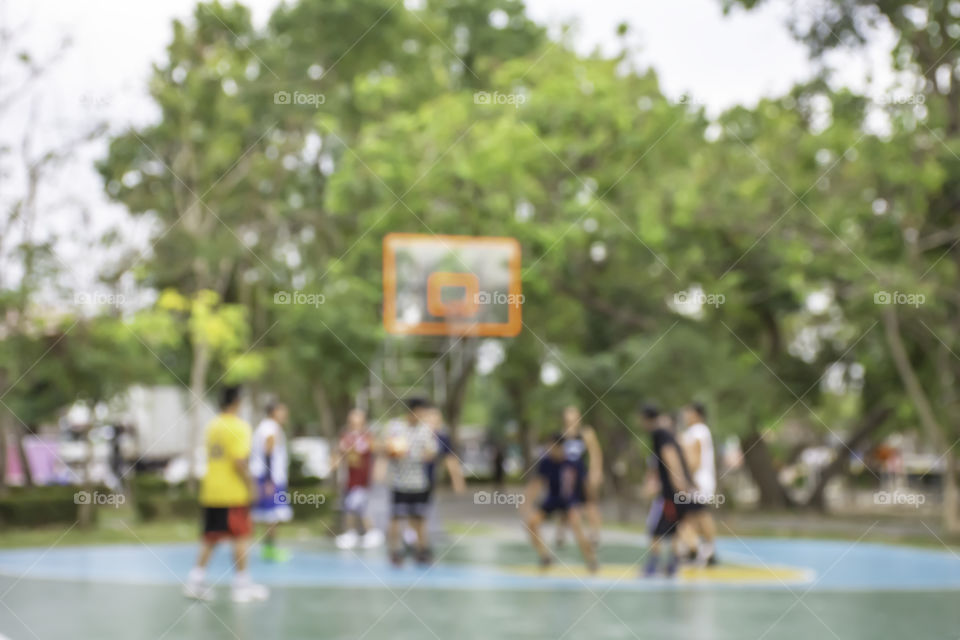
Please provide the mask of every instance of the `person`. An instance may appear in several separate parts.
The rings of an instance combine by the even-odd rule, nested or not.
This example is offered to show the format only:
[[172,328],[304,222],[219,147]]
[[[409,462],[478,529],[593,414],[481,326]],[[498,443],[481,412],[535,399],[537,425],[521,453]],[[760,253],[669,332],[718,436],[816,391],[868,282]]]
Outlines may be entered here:
[[366,413],[362,409],[354,408],[348,414],[346,428],[338,443],[338,452],[332,462],[332,468],[337,469],[344,460],[346,464],[346,475],[343,494],[342,507],[344,518],[345,532],[336,538],[336,545],[342,549],[352,549],[360,543],[365,549],[383,544],[383,534],[373,526],[367,513],[375,447],[374,439],[367,426]]
[[[536,508],[528,512],[525,518],[525,525],[529,533],[532,544],[540,559],[541,568],[548,569],[554,559],[540,535],[540,528],[543,522],[555,514],[570,527],[578,544],[584,560],[589,571],[594,574],[598,568],[594,547],[584,531],[578,492],[578,485],[581,472],[577,464],[568,457],[565,447],[566,439],[563,433],[557,433],[550,437],[546,452],[538,464],[536,474],[531,480],[526,489],[524,504],[537,504]],[[537,499],[542,494],[542,500]]]
[[[601,447],[595,431],[592,427],[582,424],[582,414],[576,406],[567,406],[562,413],[564,429],[564,449],[567,457],[578,469],[577,490],[577,498],[586,519],[590,539],[594,544],[598,544],[602,522],[598,501],[603,478],[603,459]],[[564,527],[561,523],[557,528],[557,544],[562,545],[564,541]]]
[[392,497],[391,518],[388,530],[388,543],[391,562],[396,566],[402,565],[404,556],[401,541],[401,525],[405,522],[411,523],[416,534],[415,548],[417,562],[427,565],[432,559],[425,523],[429,500],[430,482],[426,465],[436,456],[438,449],[437,437],[426,421],[430,404],[425,398],[415,397],[405,400],[407,412],[406,420],[393,423],[387,430],[384,448],[390,462]]
[[106,481],[107,486],[113,490],[119,492],[124,492],[125,488],[124,480],[127,474],[124,457],[123,448],[125,437],[130,431],[130,427],[122,423],[118,423],[107,427],[107,440],[109,447],[109,456],[108,463],[110,472]]
[[[699,541],[695,530],[691,527],[686,525],[686,518],[691,513],[690,507],[693,497],[693,492],[678,491],[673,500],[679,515],[679,519],[676,529],[676,540],[675,547],[678,557],[681,561],[687,559],[695,559]],[[677,435],[677,422],[672,414],[668,412],[661,412],[657,419],[658,426],[673,435],[677,440],[688,477],[688,484],[692,483],[689,464],[682,440]],[[689,557],[692,549],[693,557]],[[659,479],[656,484],[659,488]]]
[[676,500],[679,492],[685,492],[689,490],[691,483],[680,446],[671,431],[667,428],[659,410],[654,404],[644,404],[639,409],[642,425],[651,437],[653,455],[652,466],[655,470],[659,495],[654,501],[648,521],[649,532],[651,537],[650,557],[645,565],[644,576],[652,576],[656,574],[661,559],[662,543],[665,538],[670,540],[670,553],[666,559],[665,574],[672,577],[677,571],[678,562],[677,533],[683,513],[677,506]]
[[[426,519],[426,528],[429,534],[440,531],[440,525],[437,519],[437,510],[434,490],[437,483],[437,466],[442,462],[449,478],[454,492],[460,494],[464,492],[466,487],[463,469],[459,458],[455,453],[452,439],[445,427],[442,413],[439,408],[432,406],[424,411],[424,419],[435,435],[437,442],[437,455],[425,464],[428,478],[428,503]],[[403,533],[404,544],[411,548],[416,544],[417,534],[408,524]]]
[[235,573],[232,586],[232,598],[237,602],[266,599],[269,593],[267,588],[252,581],[247,569],[249,541],[252,530],[250,507],[253,490],[249,466],[252,433],[249,425],[238,416],[241,396],[240,388],[231,386],[224,389],[221,395],[219,415],[207,426],[205,436],[205,449],[207,469],[201,483],[199,501],[202,507],[203,535],[200,552],[196,565],[191,570],[183,591],[187,597],[205,600],[212,599],[212,593],[205,583],[206,568],[218,542],[226,538],[232,541]]
[[266,416],[257,427],[253,435],[250,468],[257,485],[257,499],[252,510],[253,521],[267,525],[261,555],[267,562],[283,562],[289,559],[289,553],[285,550],[276,548],[277,529],[280,523],[292,521],[293,513],[292,508],[288,502],[287,488],[289,463],[284,428],[289,416],[288,408],[283,403],[272,401],[266,406]]
[[506,460],[505,447],[503,441],[498,437],[492,441],[492,463],[493,469],[492,478],[494,487],[499,490],[503,489],[505,481],[505,464]]
[[427,472],[430,483],[431,494],[436,484],[436,465],[442,462],[451,482],[452,487],[455,493],[463,493],[466,487],[463,469],[459,458],[455,453],[452,439],[445,427],[442,413],[437,407],[431,407],[425,411],[426,422],[437,438],[437,455],[427,463]]
[[691,532],[684,535],[684,539],[699,538],[699,544],[695,549],[691,548],[690,552],[695,554],[696,562],[703,566],[711,566],[717,563],[715,548],[716,526],[709,505],[713,504],[716,488],[715,454],[711,431],[705,423],[706,415],[705,407],[700,402],[694,402],[683,408],[683,415],[686,428],[680,437],[685,459],[693,479],[693,492],[685,501],[681,508],[685,513],[682,526]]

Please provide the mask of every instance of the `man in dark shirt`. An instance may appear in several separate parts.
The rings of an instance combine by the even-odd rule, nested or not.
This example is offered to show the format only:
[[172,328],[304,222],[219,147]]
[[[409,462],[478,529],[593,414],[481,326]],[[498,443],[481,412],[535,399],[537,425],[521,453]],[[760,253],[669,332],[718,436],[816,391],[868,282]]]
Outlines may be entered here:
[[540,558],[541,567],[548,568],[552,561],[552,556],[540,534],[540,525],[554,513],[558,514],[562,521],[569,525],[575,536],[588,569],[592,573],[597,572],[597,563],[594,550],[583,529],[578,489],[579,470],[576,464],[568,459],[565,452],[563,434],[555,434],[551,438],[545,455],[538,464],[536,474],[527,487],[525,504],[531,503],[541,494],[545,494],[526,518],[526,526],[530,534],[532,543]]
[[430,492],[436,487],[436,466],[442,462],[449,477],[453,490],[457,493],[465,492],[465,482],[463,470],[460,460],[455,451],[452,439],[444,425],[443,416],[440,410],[434,407],[429,410],[426,415],[426,421],[434,432],[437,438],[438,449],[436,457],[427,463],[427,473],[430,483]]
[[657,572],[661,551],[661,542],[665,537],[670,539],[671,552],[666,562],[665,571],[668,576],[674,575],[677,569],[678,557],[676,546],[676,535],[678,526],[683,516],[683,496],[688,495],[692,483],[679,444],[671,431],[665,426],[658,408],[649,404],[644,404],[639,411],[642,424],[651,437],[653,454],[651,462],[655,469],[659,485],[659,496],[655,498],[648,521],[651,538],[650,557],[645,565],[644,574],[650,577]]

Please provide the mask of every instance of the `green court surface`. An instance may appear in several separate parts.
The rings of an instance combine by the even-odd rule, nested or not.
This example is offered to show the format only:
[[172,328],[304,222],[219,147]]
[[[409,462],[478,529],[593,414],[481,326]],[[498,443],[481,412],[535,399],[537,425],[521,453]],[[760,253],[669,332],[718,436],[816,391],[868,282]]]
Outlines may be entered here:
[[253,564],[253,575],[273,588],[269,602],[239,605],[229,601],[229,566],[225,551],[216,557],[210,573],[218,583],[216,599],[208,604],[185,600],[179,592],[194,551],[190,545],[125,546],[12,550],[0,552],[0,632],[7,638],[187,639],[330,638],[704,638],[956,638],[960,627],[960,560],[948,552],[862,543],[796,540],[741,539],[720,541],[726,564],[713,575],[688,575],[678,580],[639,578],[634,570],[646,549],[628,539],[603,546],[601,557],[613,572],[590,578],[581,573],[573,549],[563,550],[560,571],[545,576],[530,572],[531,551],[519,540],[467,536],[438,545],[440,562],[432,568],[390,568],[381,549],[358,552],[340,552],[324,541],[295,548],[292,562],[282,565]]
[[[593,594],[589,592],[516,592],[417,590],[341,590],[330,588],[275,588],[269,602],[239,606],[223,598],[208,605],[186,602],[174,588],[155,586],[124,587],[24,580],[4,598],[0,619],[4,635],[12,639],[29,638],[207,639],[318,638],[420,639],[425,638],[691,638],[714,639],[773,638],[955,638],[960,627],[960,613],[956,593],[811,593],[800,600],[790,593],[724,592],[658,592]],[[13,580],[1,580],[0,587],[8,590]]]

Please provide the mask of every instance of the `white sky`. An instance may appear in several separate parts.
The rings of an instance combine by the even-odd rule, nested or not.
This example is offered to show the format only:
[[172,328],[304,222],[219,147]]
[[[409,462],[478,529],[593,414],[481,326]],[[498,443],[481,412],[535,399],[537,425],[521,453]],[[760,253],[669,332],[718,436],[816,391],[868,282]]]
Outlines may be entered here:
[[[555,28],[564,22],[576,21],[575,41],[578,48],[587,52],[597,46],[612,51],[616,24],[625,21],[631,25],[630,41],[639,47],[639,63],[656,68],[665,94],[675,98],[687,93],[714,113],[733,104],[752,104],[762,96],[779,94],[814,71],[803,48],[792,40],[784,25],[788,12],[786,0],[772,0],[760,11],[722,16],[719,0],[527,0],[530,16]],[[153,120],[156,113],[147,97],[146,85],[151,63],[161,60],[170,35],[171,18],[191,16],[195,0],[22,0],[4,3],[0,0],[0,19],[6,26],[21,27],[25,43],[36,53],[50,51],[56,41],[68,35],[73,43],[65,58],[43,82],[36,102],[45,131],[52,136],[67,136],[102,118],[114,131]],[[91,162],[106,150],[101,143],[62,171],[57,186],[59,197],[69,196],[91,208],[90,218],[81,225],[68,208],[51,223],[51,228],[75,238],[82,232],[92,238],[120,222],[128,239],[142,247],[149,230],[130,223],[121,207],[108,203]],[[863,89],[869,73],[879,88],[892,83],[888,62],[891,37],[882,33],[867,52],[836,56],[837,81]],[[63,242],[59,254],[74,267],[71,285],[83,285],[94,278],[97,261],[82,257],[84,249],[77,243]],[[247,0],[257,22],[262,25],[278,2],[274,0]],[[3,129],[16,131],[16,123],[0,123],[0,140],[8,139]]]

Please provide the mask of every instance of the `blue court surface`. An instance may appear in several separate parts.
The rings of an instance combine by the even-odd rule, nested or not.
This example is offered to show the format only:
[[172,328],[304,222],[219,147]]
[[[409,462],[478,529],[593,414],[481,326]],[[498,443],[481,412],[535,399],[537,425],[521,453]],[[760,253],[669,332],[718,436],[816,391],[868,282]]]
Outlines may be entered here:
[[956,637],[960,616],[960,559],[951,552],[848,541],[769,539],[721,539],[718,549],[723,561],[717,569],[687,570],[674,580],[637,577],[645,550],[641,538],[620,537],[601,547],[602,572],[588,577],[574,549],[564,549],[557,567],[544,576],[535,568],[531,550],[520,538],[467,536],[437,545],[438,562],[430,569],[409,564],[399,570],[389,566],[383,549],[342,551],[325,542],[292,544],[292,561],[282,564],[250,563],[255,579],[273,588],[269,602],[241,605],[229,601],[230,560],[226,547],[219,549],[208,573],[220,586],[213,604],[182,600],[179,590],[196,555],[194,545],[139,545],[3,550],[0,559],[0,635],[10,638],[255,638],[264,637],[421,638],[546,637],[662,637],[670,629],[686,638],[906,637],[915,628],[928,630],[912,637]]
[[[398,570],[389,564],[382,549],[347,551],[331,548],[296,549],[291,562],[270,565],[252,559],[252,571],[259,582],[276,587],[455,589],[513,589],[538,590],[591,588],[633,590],[676,588],[719,588],[742,587],[788,589],[796,585],[813,590],[960,590],[960,557],[946,551],[844,541],[753,539],[720,539],[718,549],[725,562],[719,568],[688,571],[675,580],[638,578],[644,549],[637,548],[634,560],[624,557],[625,546],[615,546],[605,555],[622,557],[618,562],[607,563],[597,577],[585,573],[573,551],[545,576],[532,563],[513,562],[520,550],[503,543],[501,561],[488,562],[486,552],[471,562],[457,561],[468,547],[481,550],[485,546],[461,542],[441,553],[439,560],[431,569],[408,563]],[[180,585],[195,560],[196,546],[179,544],[151,546],[137,545],[40,549],[0,550],[0,574],[23,579],[54,580],[127,584]],[[209,570],[211,581],[227,584],[232,573],[228,549],[222,546]]]

